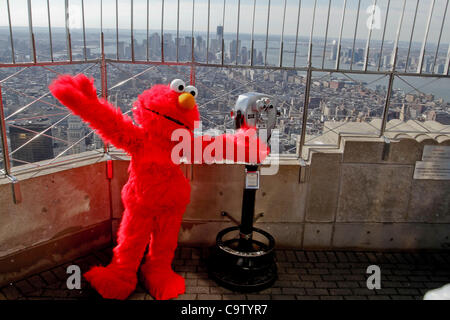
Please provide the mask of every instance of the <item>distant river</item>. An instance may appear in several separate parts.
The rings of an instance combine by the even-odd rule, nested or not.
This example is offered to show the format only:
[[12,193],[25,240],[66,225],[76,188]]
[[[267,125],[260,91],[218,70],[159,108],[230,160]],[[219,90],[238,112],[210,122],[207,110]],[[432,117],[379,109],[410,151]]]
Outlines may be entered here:
[[[442,79],[414,76],[416,77],[406,77],[404,79],[423,92],[427,94],[431,93],[437,98],[443,98],[445,102],[450,102],[450,78]],[[280,40],[269,37],[267,55],[267,61],[269,65],[274,65],[278,66],[280,61]],[[296,66],[304,68],[307,64],[307,56],[309,43],[309,39],[304,37],[299,37],[297,48]],[[282,66],[292,67],[294,61],[295,41],[288,37],[284,42]],[[323,47],[323,39],[321,43],[317,42],[313,42],[312,63],[313,67],[322,67]],[[255,36],[254,47],[258,53],[261,52],[264,60],[266,43],[265,37],[259,36]],[[353,74],[347,74],[352,78],[358,81],[364,81],[369,83],[381,77],[381,75]],[[394,89],[400,89],[407,93],[414,89],[399,79],[394,80]],[[250,63],[250,55],[251,43],[249,35],[240,37],[241,47],[246,47],[248,51],[248,63]],[[332,69],[335,68],[335,61],[329,60],[331,46],[328,46],[325,56],[324,67]],[[369,87],[374,88],[378,85],[388,86],[388,75],[386,77],[369,85]],[[227,54],[231,41],[237,39],[230,34],[225,34],[225,50]],[[137,41],[143,41],[145,37],[144,34],[135,34]],[[349,69],[349,64],[341,64],[340,69]],[[352,64],[354,70],[362,69],[361,65]],[[355,49],[365,46],[357,42]],[[339,73],[335,73],[334,77],[346,77]],[[126,37],[120,39],[128,43],[129,39]],[[325,74],[313,74],[314,77],[320,77]],[[182,34],[180,32],[180,36],[190,36],[190,33]],[[115,53],[115,48],[110,47],[111,53]],[[386,47],[383,54],[390,53]],[[369,66],[369,70],[376,68]],[[109,51],[108,46],[104,50]],[[414,53],[410,55],[413,57]]]

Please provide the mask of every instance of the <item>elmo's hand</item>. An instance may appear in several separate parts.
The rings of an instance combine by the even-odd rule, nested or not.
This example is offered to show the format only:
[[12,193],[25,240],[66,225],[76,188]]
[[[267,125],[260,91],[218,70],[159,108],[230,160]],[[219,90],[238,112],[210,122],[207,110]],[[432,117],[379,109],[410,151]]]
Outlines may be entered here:
[[235,140],[236,149],[235,157],[235,161],[250,163],[260,163],[264,161],[264,160],[270,152],[268,145],[258,137],[255,128],[244,128],[239,130],[234,134]]
[[[223,134],[215,137],[205,136],[198,136],[193,139],[193,144],[191,150],[193,150],[188,157],[191,164],[195,161],[200,161],[195,163],[202,163],[203,160],[206,163],[213,163],[213,161],[217,161],[228,160],[236,162],[242,162],[254,164],[258,164],[264,161],[264,160],[270,152],[268,145],[263,141],[257,137],[256,130],[253,128],[243,128],[238,130],[233,134]],[[195,150],[197,144],[201,144],[202,148],[200,156],[195,156],[196,151]]]
[[93,103],[96,103],[98,99],[96,89],[94,86],[94,80],[89,78],[82,74],[81,74],[74,77],[69,75],[63,75],[53,81],[49,88],[52,93],[61,103],[69,108],[76,114],[80,114],[80,109],[86,108]]

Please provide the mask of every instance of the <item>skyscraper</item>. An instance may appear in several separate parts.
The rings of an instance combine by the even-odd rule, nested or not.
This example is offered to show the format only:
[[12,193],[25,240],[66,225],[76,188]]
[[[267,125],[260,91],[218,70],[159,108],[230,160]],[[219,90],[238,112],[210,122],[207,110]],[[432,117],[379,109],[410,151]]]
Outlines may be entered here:
[[232,40],[229,46],[229,51],[228,56],[229,54],[230,61],[236,61],[237,57],[236,58],[236,53],[239,54],[241,42],[241,40],[237,41],[236,40]]
[[391,55],[385,55],[383,58],[383,67],[386,67],[384,68],[391,66]]
[[197,35],[196,38],[196,47],[198,51],[203,50],[204,44],[205,46],[204,41],[201,35]]
[[337,53],[337,44],[336,40],[333,40],[332,45],[332,47],[330,55],[330,60],[334,61],[335,59],[336,61]]
[[[35,162],[53,158],[54,156],[53,152],[52,139],[48,136],[52,136],[51,130],[47,130],[44,135],[37,136],[36,132],[41,132],[51,125],[48,123],[24,123],[17,127],[10,126],[9,130],[10,134],[11,150],[14,153],[12,158],[23,161],[17,161],[13,160],[13,165],[15,166],[24,164],[24,162]],[[32,138],[33,140],[29,142]],[[14,152],[17,148],[18,150]]]
[[435,72],[439,74],[444,74],[445,66],[442,62],[441,64],[438,64],[435,68]]
[[223,26],[219,26],[221,25],[217,26],[216,38],[221,40],[222,38],[223,40]]
[[186,36],[185,39],[185,46],[189,49],[187,50],[191,50],[192,46],[193,38],[189,36]]
[[125,47],[125,45],[123,41],[119,41],[118,44],[117,53],[119,54],[119,58],[124,58],[126,54]]
[[73,148],[67,154],[77,154],[86,151],[86,145],[84,140],[79,141],[84,135],[84,126],[82,121],[78,116],[71,115],[68,119],[67,141],[68,141],[70,145],[74,144]]
[[240,60],[241,64],[247,64],[248,62],[248,52],[247,47],[243,46],[241,49],[240,56]]
[[258,54],[258,56],[256,60],[256,64],[260,65],[264,63],[264,59],[262,53],[262,51],[259,51]]
[[153,33],[150,37],[150,43],[149,41],[150,48],[150,52],[153,57],[160,57],[161,53],[161,41],[160,37],[158,33]]

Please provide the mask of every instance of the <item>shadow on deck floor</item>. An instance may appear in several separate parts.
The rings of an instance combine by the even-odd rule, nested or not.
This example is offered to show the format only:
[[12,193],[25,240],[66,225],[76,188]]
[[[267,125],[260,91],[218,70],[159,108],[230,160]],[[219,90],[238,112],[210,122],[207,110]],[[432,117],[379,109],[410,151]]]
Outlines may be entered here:
[[[284,300],[327,299],[345,300],[352,299],[422,299],[425,292],[450,282],[450,252],[430,253],[394,253],[338,251],[277,250],[278,278],[273,287],[259,292],[243,294],[224,289],[207,277],[206,258],[209,253],[209,248],[198,248],[182,247],[177,249],[173,264],[174,270],[186,278],[186,293],[177,299],[202,300],[212,299],[217,300],[227,299],[236,300],[259,300],[280,299]],[[68,290],[66,284],[67,275],[66,267],[76,263],[84,273],[93,265],[106,265],[111,260],[112,248],[106,248],[86,256],[11,284],[0,289],[0,300],[41,299],[49,300],[70,299],[102,299],[83,278],[81,290]],[[381,290],[367,290],[366,282],[369,275],[366,271],[368,266],[375,264],[381,268]],[[154,300],[139,283],[136,290],[129,298],[135,300]]]

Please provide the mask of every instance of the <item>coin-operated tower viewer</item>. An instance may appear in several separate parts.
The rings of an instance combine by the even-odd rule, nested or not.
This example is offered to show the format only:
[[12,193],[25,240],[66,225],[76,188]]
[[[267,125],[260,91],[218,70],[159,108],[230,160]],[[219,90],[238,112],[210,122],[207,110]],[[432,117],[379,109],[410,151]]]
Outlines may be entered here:
[[[262,290],[272,285],[276,279],[277,275],[274,253],[275,240],[269,233],[253,226],[255,218],[254,210],[256,193],[259,188],[260,172],[256,163],[245,163],[245,186],[243,192],[241,220],[239,225],[222,230],[217,235],[215,248],[209,260],[209,275],[221,285],[232,290],[245,292]],[[264,135],[269,143],[274,132],[279,111],[272,104],[270,96],[260,93],[250,92],[239,96],[232,112],[235,122],[235,129],[245,127],[256,128],[261,139]],[[229,214],[223,211],[222,215],[226,216]]]

